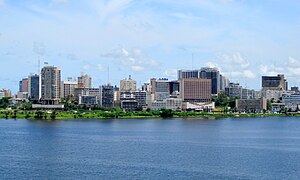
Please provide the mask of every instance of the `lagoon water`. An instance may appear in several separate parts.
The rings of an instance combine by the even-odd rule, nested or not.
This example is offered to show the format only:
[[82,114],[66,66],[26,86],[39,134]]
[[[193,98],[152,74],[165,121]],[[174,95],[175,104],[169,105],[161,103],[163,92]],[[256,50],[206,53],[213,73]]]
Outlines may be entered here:
[[192,119],[148,120],[125,119],[119,120],[79,120],[57,121],[0,120],[0,179],[300,179],[300,118],[292,117],[270,117],[266,118],[249,118],[210,120]]

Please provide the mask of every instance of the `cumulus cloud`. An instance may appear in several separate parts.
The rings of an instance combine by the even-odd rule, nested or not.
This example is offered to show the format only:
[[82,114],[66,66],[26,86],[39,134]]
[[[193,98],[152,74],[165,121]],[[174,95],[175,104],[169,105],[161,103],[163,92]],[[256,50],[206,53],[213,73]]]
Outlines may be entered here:
[[242,68],[246,68],[250,66],[250,63],[243,57],[242,56],[238,51],[237,53],[236,53],[232,55],[224,54],[219,57],[223,62],[230,66],[240,66]]
[[111,53],[103,54],[102,57],[106,57],[116,59],[118,60],[118,64],[120,64],[131,69],[134,72],[141,72],[146,69],[153,68],[159,66],[159,63],[146,55],[141,49],[137,48],[133,48],[130,50],[123,48],[119,48],[121,49],[117,49]]
[[233,79],[237,78],[237,79],[241,78],[250,79],[255,79],[257,76],[257,74],[252,70],[250,62],[238,52],[231,55],[229,54],[223,54],[219,56],[218,57],[219,61],[221,62],[220,65],[212,63],[209,62],[207,65],[210,63],[211,66],[216,67],[221,67],[219,68],[223,71],[220,72],[229,78],[233,78]]

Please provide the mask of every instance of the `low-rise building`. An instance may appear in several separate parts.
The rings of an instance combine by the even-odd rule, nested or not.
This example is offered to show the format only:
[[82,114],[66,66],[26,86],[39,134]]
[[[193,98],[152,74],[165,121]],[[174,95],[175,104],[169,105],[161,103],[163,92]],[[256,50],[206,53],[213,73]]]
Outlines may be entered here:
[[298,105],[300,105],[300,95],[298,92],[297,94],[285,95],[282,97],[282,103],[284,103],[288,110],[291,111],[298,111]]
[[285,104],[283,103],[272,103],[271,106],[271,112],[274,113],[279,113],[285,108]]
[[215,107],[215,103],[213,102],[202,103],[188,102],[184,102],[183,105],[183,111],[191,110],[196,111],[204,111],[211,112]]
[[236,102],[236,108],[238,111],[251,112],[264,112],[262,111],[267,110],[267,102],[265,98],[260,98],[262,99],[237,99]]

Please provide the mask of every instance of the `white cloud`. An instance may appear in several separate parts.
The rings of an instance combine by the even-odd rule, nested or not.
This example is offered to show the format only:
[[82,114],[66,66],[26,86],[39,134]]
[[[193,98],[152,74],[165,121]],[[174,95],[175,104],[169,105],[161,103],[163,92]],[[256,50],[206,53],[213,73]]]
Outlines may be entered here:
[[231,55],[225,54],[221,55],[219,58],[225,63],[227,64],[225,65],[232,66],[240,66],[240,68],[246,68],[250,66],[250,63],[243,57],[242,56],[239,52],[236,53]]
[[112,58],[118,60],[117,64],[122,65],[130,69],[134,72],[141,72],[146,69],[154,68],[160,65],[159,64],[159,63],[153,59],[149,57],[144,53],[143,53],[141,49],[137,48],[133,48],[130,50],[124,49],[126,48],[120,48],[122,49],[117,49],[114,51],[110,53],[104,54],[101,56]]

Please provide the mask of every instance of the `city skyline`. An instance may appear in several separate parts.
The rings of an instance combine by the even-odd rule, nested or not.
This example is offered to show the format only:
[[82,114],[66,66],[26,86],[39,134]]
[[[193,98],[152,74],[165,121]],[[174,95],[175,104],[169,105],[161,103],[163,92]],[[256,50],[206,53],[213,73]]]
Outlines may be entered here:
[[[171,80],[177,79],[177,70],[184,69],[199,69],[203,67],[218,67],[221,73],[231,80],[249,88],[261,89],[261,75],[270,75],[285,74],[290,86],[299,86],[300,52],[296,49],[300,45],[299,40],[300,34],[298,30],[300,26],[299,17],[300,2],[293,0],[288,2],[279,0],[271,1],[218,0],[210,1],[206,0],[182,2],[175,2],[168,0],[154,0],[136,1],[132,0],[86,1],[53,0],[47,1],[16,1],[0,0],[0,45],[1,67],[8,67],[1,70],[0,79],[1,87],[10,89],[15,93],[18,88],[18,82],[29,74],[38,72],[38,60],[62,67],[62,81],[70,77],[78,77],[81,71],[92,76],[94,86],[105,84],[109,81],[114,85],[119,85],[119,80],[132,75],[139,86],[153,77],[165,77]],[[108,78],[108,68],[110,73]]]

